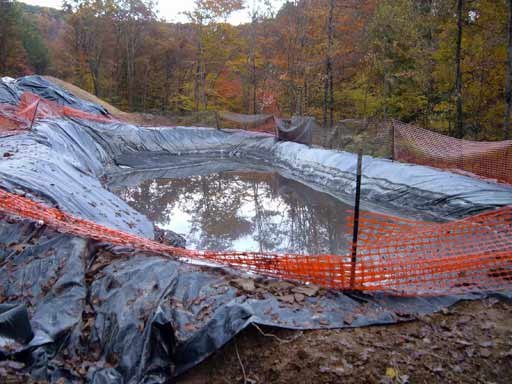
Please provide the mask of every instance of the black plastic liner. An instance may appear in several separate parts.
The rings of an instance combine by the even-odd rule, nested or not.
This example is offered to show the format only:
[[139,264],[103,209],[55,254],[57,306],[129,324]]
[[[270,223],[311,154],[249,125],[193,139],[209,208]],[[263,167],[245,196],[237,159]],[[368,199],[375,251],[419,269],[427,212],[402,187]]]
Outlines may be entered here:
[[319,129],[318,125],[313,117],[293,116],[291,120],[285,120],[281,119],[277,120],[277,124],[278,136],[280,140],[285,140],[308,145],[312,145],[313,136],[313,132]]
[[[0,280],[5,283],[3,295],[9,299],[3,305],[24,303],[31,314],[31,329],[26,330],[26,322],[17,323],[13,332],[0,337],[1,355],[27,362],[35,378],[53,381],[62,377],[74,380],[85,370],[93,378],[103,378],[106,370],[113,375],[110,365],[114,364],[118,382],[161,382],[192,367],[252,323],[298,329],[356,327],[377,324],[389,324],[412,319],[419,314],[430,313],[453,304],[464,297],[416,298],[401,298],[382,295],[349,295],[308,286],[258,278],[253,288],[248,282],[253,280],[224,270],[191,265],[142,254],[129,250],[89,244],[84,240],[68,237],[26,222],[4,222],[0,225],[0,237],[15,245],[6,248],[3,260],[9,264],[0,268]],[[36,335],[27,344],[18,341],[31,332]],[[30,238],[30,245],[19,247],[19,240]],[[305,299],[298,303],[293,298],[299,292]],[[474,299],[480,296],[470,295],[463,298]]]
[[[0,217],[0,358],[22,361],[35,378],[57,382],[74,382],[85,376],[90,383],[162,383],[194,366],[252,323],[296,329],[315,329],[355,327],[411,320],[420,314],[432,313],[463,299],[478,299],[482,294],[449,297],[407,298],[381,294],[346,294],[311,286],[248,276],[221,268],[193,265],[57,233],[39,223],[7,217]],[[241,162],[250,167],[271,167],[286,176],[308,184],[343,199],[349,199],[354,189],[355,155],[313,148],[256,134],[192,128],[145,129],[122,123],[103,124],[76,120],[37,120],[31,133],[0,138],[0,186],[105,225],[152,238],[156,235],[152,223],[106,189],[105,185],[137,183],[147,172],[180,175],[239,167]],[[503,205],[512,204],[512,188],[424,167],[365,157],[363,195],[367,209],[395,210],[397,214],[444,220]],[[63,104],[100,113],[102,108],[85,103],[38,77],[29,77],[16,81],[15,95],[27,89]]]
[[54,85],[41,76],[34,75],[32,76],[28,76],[21,78],[16,81],[16,85],[21,91],[25,91],[33,93],[45,99],[56,102],[59,104],[81,110],[85,112],[100,114],[106,116],[110,115],[108,111],[102,106],[80,99],[63,89]]
[[0,335],[21,343],[28,343],[34,336],[29,320],[28,312],[24,305],[8,304],[0,304]]
[[16,88],[9,83],[4,81],[0,81],[0,103],[4,103],[13,105],[17,105],[19,102],[19,95],[17,91],[16,92]]

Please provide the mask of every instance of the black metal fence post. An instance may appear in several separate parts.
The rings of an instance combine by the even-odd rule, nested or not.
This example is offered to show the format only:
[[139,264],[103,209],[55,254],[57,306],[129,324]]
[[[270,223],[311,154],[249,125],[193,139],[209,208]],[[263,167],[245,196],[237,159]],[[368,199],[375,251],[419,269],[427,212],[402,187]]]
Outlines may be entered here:
[[32,130],[32,127],[36,118],[39,104],[41,100],[40,98],[39,98],[35,107],[34,113],[31,121],[30,130]]
[[355,204],[354,211],[353,234],[352,248],[351,263],[351,274],[350,283],[351,289],[354,289],[355,283],[355,279],[357,256],[357,247],[359,226],[360,204],[361,187],[362,171],[362,164],[363,152],[361,148],[358,153],[357,165],[356,186]]
[[218,111],[215,111],[215,117],[216,125],[216,129],[220,129],[220,123]]
[[394,161],[395,159],[395,125],[393,120],[390,121],[391,127],[391,160]]

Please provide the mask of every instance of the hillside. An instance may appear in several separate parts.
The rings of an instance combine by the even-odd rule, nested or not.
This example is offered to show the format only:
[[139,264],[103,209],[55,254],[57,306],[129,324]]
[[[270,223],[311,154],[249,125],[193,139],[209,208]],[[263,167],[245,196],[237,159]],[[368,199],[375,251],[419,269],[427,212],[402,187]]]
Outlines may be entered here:
[[82,99],[101,105],[105,108],[117,119],[130,123],[143,126],[162,126],[177,125],[177,119],[160,115],[133,113],[124,112],[102,99],[84,90],[77,86],[52,76],[43,76],[48,80],[63,88]]

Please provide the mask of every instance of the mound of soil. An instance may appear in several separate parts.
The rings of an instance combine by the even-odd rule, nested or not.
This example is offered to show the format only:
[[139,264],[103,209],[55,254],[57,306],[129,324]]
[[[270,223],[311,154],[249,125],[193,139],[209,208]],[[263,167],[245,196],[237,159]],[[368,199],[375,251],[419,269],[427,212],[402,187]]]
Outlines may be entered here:
[[100,105],[108,110],[116,119],[133,124],[144,126],[170,126],[174,125],[174,121],[164,116],[154,115],[150,114],[130,113],[122,111],[100,98],[88,92],[81,88],[63,80],[50,76],[43,76],[44,78],[82,99]]

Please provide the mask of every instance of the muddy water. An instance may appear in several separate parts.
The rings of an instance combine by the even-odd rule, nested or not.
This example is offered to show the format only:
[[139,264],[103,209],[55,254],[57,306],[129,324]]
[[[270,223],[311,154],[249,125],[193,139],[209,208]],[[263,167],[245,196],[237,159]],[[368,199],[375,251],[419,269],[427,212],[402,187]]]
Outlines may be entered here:
[[347,253],[350,236],[346,232],[346,218],[351,207],[327,194],[312,189],[302,184],[285,178],[276,173],[248,172],[224,172],[203,176],[194,176],[187,178],[172,178],[147,180],[134,187],[125,187],[115,192],[136,209],[144,214],[160,228],[171,230],[184,236],[187,240],[187,248],[194,249],[285,252],[306,254],[331,253]]

